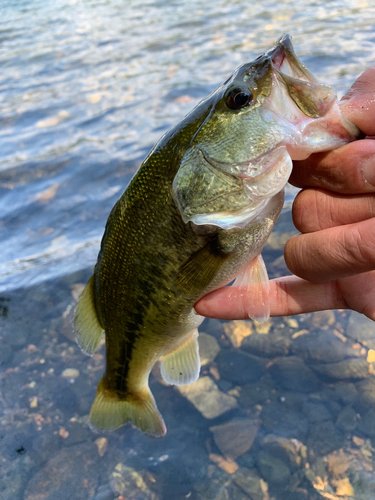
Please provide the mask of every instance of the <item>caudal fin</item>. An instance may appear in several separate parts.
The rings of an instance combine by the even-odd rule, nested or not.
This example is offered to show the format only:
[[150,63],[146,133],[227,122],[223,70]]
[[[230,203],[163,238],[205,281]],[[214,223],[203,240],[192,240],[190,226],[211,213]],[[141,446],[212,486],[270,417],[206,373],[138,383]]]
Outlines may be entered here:
[[89,416],[91,428],[96,432],[114,431],[129,422],[137,427],[145,433],[153,437],[158,438],[164,437],[166,433],[166,427],[163,419],[157,408],[155,401],[151,392],[148,387],[141,394],[129,396],[125,399],[121,399],[115,392],[105,388],[103,379],[101,379],[97,389],[96,396]]

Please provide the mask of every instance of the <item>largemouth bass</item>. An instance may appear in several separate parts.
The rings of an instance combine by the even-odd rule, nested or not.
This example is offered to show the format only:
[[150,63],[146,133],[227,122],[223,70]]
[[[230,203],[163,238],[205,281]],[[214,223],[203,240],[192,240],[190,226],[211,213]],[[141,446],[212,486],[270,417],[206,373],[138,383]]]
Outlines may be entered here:
[[269,315],[267,296],[268,276],[260,254],[282,208],[284,196],[283,191],[291,171],[293,159],[304,159],[314,152],[334,149],[358,137],[358,129],[341,116],[334,90],[329,86],[320,84],[296,56],[289,35],[284,35],[275,46],[253,61],[240,67],[216,90],[162,137],[144,161],[109,216],[95,269],[76,307],[75,324],[77,342],[86,354],[93,355],[103,331],[106,336],[106,371],[99,384],[90,415],[91,427],[98,431],[114,430],[129,422],[153,437],[164,437],[166,428],[148,385],[149,374],[156,361],[161,358],[161,374],[169,384],[189,384],[199,377],[198,327],[204,318],[195,313],[194,304],[202,296],[236,279],[233,286],[238,299],[251,292],[254,306],[248,309],[248,316],[264,321]]

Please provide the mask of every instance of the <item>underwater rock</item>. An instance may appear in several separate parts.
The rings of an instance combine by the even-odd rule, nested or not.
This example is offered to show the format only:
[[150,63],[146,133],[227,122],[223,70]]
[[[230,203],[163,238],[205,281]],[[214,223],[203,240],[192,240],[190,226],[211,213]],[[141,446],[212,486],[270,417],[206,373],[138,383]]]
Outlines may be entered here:
[[37,472],[28,483],[25,493],[24,500],[40,500],[45,498],[57,500],[81,500],[89,497],[89,492],[94,491],[97,486],[98,478],[98,473],[94,470],[98,464],[91,459],[95,455],[94,444],[83,444],[61,449],[56,455],[49,459],[42,469]]
[[261,474],[264,479],[271,485],[278,485],[276,486],[284,485],[288,483],[291,475],[291,471],[284,461],[265,451],[260,451],[257,458],[257,464]]
[[347,406],[342,409],[337,418],[336,425],[344,431],[347,432],[352,432],[355,428],[357,424],[357,413],[351,406]]
[[375,349],[375,323],[364,315],[359,313],[355,311],[351,311],[347,328],[347,336],[356,341],[370,348]]
[[265,481],[261,479],[256,470],[254,469],[250,469],[240,468],[235,474],[233,478],[234,483],[245,493],[253,500],[263,500],[267,497],[267,493],[268,487]]
[[341,361],[348,357],[356,357],[359,355],[359,351],[352,348],[351,343],[348,345],[330,332],[324,331],[316,331],[297,337],[293,342],[291,348],[292,353],[303,358],[306,363],[333,363]]
[[200,358],[201,366],[205,366],[213,361],[220,350],[220,347],[216,339],[211,335],[207,334],[201,331],[198,338],[199,346],[199,354]]
[[61,377],[70,380],[75,379],[79,377],[80,373],[78,369],[72,368],[67,368],[61,373]]
[[126,498],[130,498],[133,500],[157,500],[158,496],[150,490],[149,485],[156,481],[150,473],[142,471],[142,472],[137,471],[133,468],[127,466],[120,462],[116,466],[110,477],[110,484],[113,491],[119,495],[126,495]]
[[218,426],[210,427],[210,431],[214,434],[214,441],[224,456],[229,459],[234,460],[238,457],[246,453],[252,446],[257,435],[259,427],[259,421],[248,419],[244,420],[241,420],[229,422]]
[[327,408],[323,403],[307,401],[303,405],[303,412],[307,418],[310,423],[322,422],[323,421],[332,420],[333,416],[332,415]]
[[271,376],[268,373],[256,382],[251,384],[246,384],[242,386],[238,400],[240,406],[244,408],[252,408],[258,404],[263,404],[268,401],[277,399],[275,393],[274,395],[273,382]]
[[113,491],[110,485],[102,485],[101,487],[100,485],[93,500],[114,500],[117,496]]
[[291,438],[300,440],[304,440],[308,431],[309,427],[307,419],[299,412],[290,409],[281,403],[274,402],[264,406],[260,416],[262,422],[262,426],[266,431],[275,435],[287,438]]
[[302,359],[296,356],[291,356],[287,357],[282,357],[276,358],[271,366],[270,365],[269,371],[276,384],[287,390],[305,393],[315,392],[319,390],[321,386],[321,384],[319,380],[312,370],[304,363]]
[[320,374],[338,380],[357,379],[361,379],[365,378],[370,375],[369,367],[372,366],[364,359],[348,359],[335,363],[316,365],[310,365],[314,370]]
[[322,456],[327,455],[341,448],[345,440],[344,436],[338,433],[332,421],[325,421],[323,422],[319,422],[311,426],[309,437],[307,443],[308,448],[312,449],[317,456]]
[[257,381],[264,373],[264,360],[240,351],[234,351],[222,350],[215,359],[221,377],[235,384],[242,385],[251,382]]
[[195,407],[205,418],[210,419],[214,418],[237,406],[237,401],[235,397],[226,394],[220,391],[218,387],[210,377],[206,376],[199,378],[196,382],[186,385],[176,386],[177,390],[192,403]]
[[301,457],[299,451],[302,447],[302,443],[295,439],[289,439],[274,435],[275,434],[269,434],[263,439],[262,444],[264,450],[286,463],[290,467],[294,469],[301,466]]
[[[359,392],[355,384],[351,382],[344,381],[340,381],[332,385],[333,390],[336,395],[344,404],[351,405],[355,405],[358,400],[359,396]],[[369,382],[372,379],[367,379],[362,382]],[[375,390],[375,384],[374,386],[374,392]],[[374,394],[375,397],[375,391]]]
[[366,404],[373,405],[375,404],[375,377],[371,377],[364,380],[363,380],[356,384],[356,388],[359,392],[359,396]]
[[372,437],[370,438],[375,438],[375,421],[373,408],[362,415],[357,428],[358,430],[367,436]]
[[225,334],[235,348],[237,348],[241,346],[244,339],[250,336],[253,332],[252,323],[249,321],[239,320],[235,320],[223,324]]
[[271,358],[281,356],[288,354],[291,342],[289,339],[284,336],[278,336],[271,334],[266,335],[262,334],[254,333],[250,336],[245,338],[242,343],[241,348],[246,351],[252,354],[263,357]]
[[200,483],[194,484],[194,489],[196,494],[193,498],[199,500],[266,500],[270,497],[267,495],[268,485],[259,475],[257,469],[240,468],[232,474],[228,474],[214,465],[209,465],[206,478]]

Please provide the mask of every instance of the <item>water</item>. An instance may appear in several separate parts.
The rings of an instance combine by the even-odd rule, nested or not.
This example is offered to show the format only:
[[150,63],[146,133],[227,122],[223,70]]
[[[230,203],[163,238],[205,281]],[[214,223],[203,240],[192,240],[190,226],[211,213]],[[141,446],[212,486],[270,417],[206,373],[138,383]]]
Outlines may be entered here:
[[[217,339],[221,353],[201,372],[215,382],[220,390],[235,399],[235,409],[209,420],[172,387],[164,387],[153,376],[151,384],[168,427],[167,439],[155,442],[127,427],[107,437],[107,448],[87,427],[87,415],[103,365],[103,347],[91,360],[82,355],[73,341],[70,323],[75,300],[95,262],[105,222],[112,207],[148,151],[161,135],[226,78],[235,67],[268,49],[283,32],[291,33],[296,52],[320,80],[333,85],[341,96],[362,71],[375,63],[375,8],[364,0],[227,2],[179,1],[31,1],[0,2],[0,230],[2,246],[0,262],[0,299],[2,379],[0,449],[1,456],[0,499],[116,498],[201,499],[241,498],[285,500],[328,498],[374,499],[373,453],[374,425],[372,417],[375,390],[367,351],[375,345],[375,329],[369,321],[358,327],[363,318],[341,311],[273,320],[266,335],[255,331],[238,350],[228,339],[231,324],[210,320],[201,329]],[[253,446],[235,459],[237,471],[218,444],[217,433],[229,434],[227,427],[216,428],[237,419],[250,423],[246,435],[255,434]],[[285,212],[264,254],[272,277],[286,273],[281,255],[285,236],[293,232],[289,211]],[[237,380],[231,356],[235,353],[257,355],[253,377]],[[79,377],[65,378],[60,375],[68,368],[79,370]],[[288,190],[289,202],[295,191]]]

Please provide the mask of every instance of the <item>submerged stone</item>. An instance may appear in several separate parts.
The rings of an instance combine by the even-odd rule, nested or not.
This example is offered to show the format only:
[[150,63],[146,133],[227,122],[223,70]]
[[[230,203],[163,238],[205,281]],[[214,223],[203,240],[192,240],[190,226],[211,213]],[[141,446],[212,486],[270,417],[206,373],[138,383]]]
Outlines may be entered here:
[[243,340],[241,348],[249,353],[268,358],[280,356],[288,354],[291,342],[283,336],[277,336],[272,334],[266,335],[255,333],[248,337]]
[[220,350],[220,347],[216,339],[211,335],[207,334],[201,331],[198,338],[199,346],[199,354],[200,358],[201,366],[205,366],[213,361]]
[[221,377],[236,384],[242,385],[251,382],[257,381],[264,373],[264,360],[240,351],[233,351],[223,350],[218,355],[215,360],[217,364]]
[[327,455],[331,453],[336,450],[340,449],[343,445],[345,439],[343,435],[338,433],[332,421],[326,421],[324,422],[320,422],[312,425],[307,443],[308,448],[311,448],[317,456],[322,456]]
[[308,420],[299,412],[290,409],[281,403],[274,402],[264,406],[260,418],[262,422],[262,426],[266,431],[275,435],[287,438],[292,438],[304,441],[309,428]]
[[224,323],[223,327],[226,335],[234,347],[236,348],[240,347],[244,339],[250,336],[253,332],[252,323],[249,321],[239,320],[235,320],[227,323]]
[[359,352],[346,343],[341,340],[331,333],[326,331],[318,331],[299,336],[293,342],[291,348],[292,353],[303,358],[306,363],[332,363],[341,361],[348,357],[355,357],[359,355]]
[[278,485],[276,486],[284,485],[288,483],[291,475],[291,471],[284,461],[276,457],[269,453],[264,451],[260,451],[257,458],[257,464],[262,476],[266,481],[272,485]]
[[187,385],[176,386],[177,390],[191,402],[195,407],[205,418],[210,419],[214,418],[237,406],[237,401],[235,397],[226,394],[220,391],[218,387],[210,377],[206,376],[200,378],[194,383]]
[[324,404],[322,403],[308,401],[303,404],[303,411],[307,418],[310,423],[322,422],[323,421],[332,420],[332,415]]
[[214,441],[222,453],[224,455],[229,459],[234,460],[238,457],[246,453],[252,446],[257,435],[259,427],[259,421],[248,419],[244,420],[241,420],[229,422],[224,424],[212,427],[210,429],[214,436]]
[[[24,500],[37,500],[44,499],[64,500],[69,498],[71,500],[80,500],[87,497],[88,490],[96,488],[98,482],[97,463],[91,459],[95,454],[94,444],[83,444],[61,449],[59,452],[47,461],[43,468],[36,473],[31,479],[25,491]],[[82,480],[87,478],[87,484]]]
[[129,467],[122,463],[118,463],[110,476],[110,484],[113,491],[119,495],[125,495],[133,500],[157,500],[158,496],[150,490],[148,483],[156,481],[150,473],[144,471],[140,472],[131,467]]
[[356,388],[359,392],[359,397],[367,404],[374,405],[375,403],[375,378],[371,377],[370,377],[356,384]]
[[355,311],[351,311],[348,324],[347,331],[347,336],[360,343],[370,348],[375,349],[375,323],[364,315],[359,313]]
[[291,356],[287,357],[280,357],[275,359],[273,364],[270,366],[269,371],[276,384],[289,391],[296,391],[304,393],[316,392],[320,389],[321,385],[320,381],[311,369],[304,363],[302,359],[296,356]]
[[351,406],[347,406],[338,414],[336,425],[344,431],[347,432],[352,432],[355,428],[357,424],[357,413]]
[[316,365],[311,365],[313,369],[317,372],[330,378],[338,380],[357,379],[362,379],[367,377],[370,375],[369,368],[370,366],[365,359],[347,359],[342,361],[335,363]]

